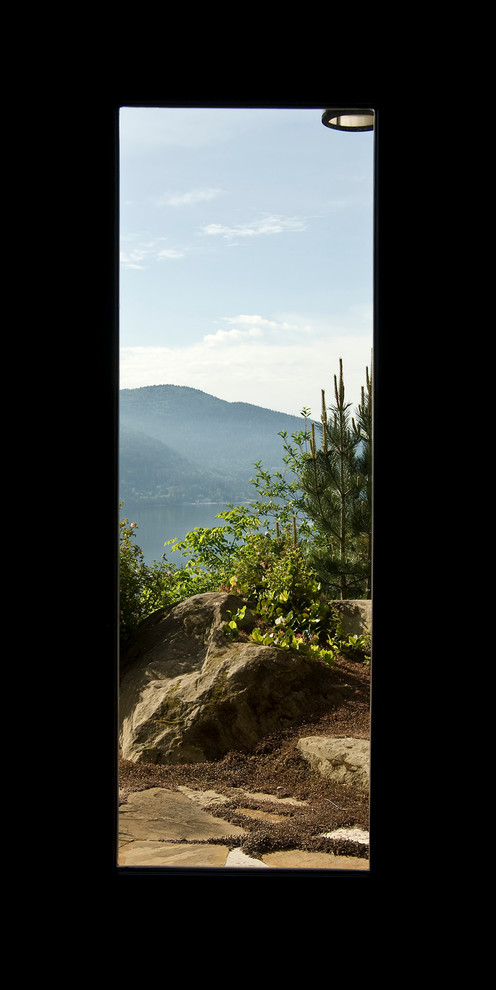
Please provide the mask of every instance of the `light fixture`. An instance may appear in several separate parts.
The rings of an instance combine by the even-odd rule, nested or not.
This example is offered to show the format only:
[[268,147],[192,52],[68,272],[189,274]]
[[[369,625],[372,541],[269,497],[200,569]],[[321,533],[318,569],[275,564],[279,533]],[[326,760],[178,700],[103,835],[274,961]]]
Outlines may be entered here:
[[333,129],[348,131],[357,131],[357,132],[374,130],[374,110],[365,108],[345,108],[329,108],[325,110],[322,116],[322,123],[326,126]]

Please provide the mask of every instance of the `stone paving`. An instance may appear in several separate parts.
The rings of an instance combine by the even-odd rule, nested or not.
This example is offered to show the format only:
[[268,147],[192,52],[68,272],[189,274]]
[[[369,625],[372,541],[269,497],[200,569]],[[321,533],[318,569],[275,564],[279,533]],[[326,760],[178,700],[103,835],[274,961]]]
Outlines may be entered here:
[[[368,834],[356,829],[341,829],[333,833],[325,833],[338,838],[350,838],[364,846],[364,857],[344,856],[321,852],[309,852],[296,849],[263,854],[261,859],[249,857],[232,844],[239,835],[240,843],[248,830],[210,814],[208,808],[227,802],[227,798],[213,791],[196,791],[184,786],[175,791],[159,787],[131,793],[119,809],[118,867],[166,867],[181,868],[214,867],[268,869],[273,868],[369,871]],[[273,813],[240,808],[239,812],[248,817],[277,822],[280,817]],[[271,795],[245,793],[247,798],[274,800]],[[282,800],[296,804],[290,798]]]

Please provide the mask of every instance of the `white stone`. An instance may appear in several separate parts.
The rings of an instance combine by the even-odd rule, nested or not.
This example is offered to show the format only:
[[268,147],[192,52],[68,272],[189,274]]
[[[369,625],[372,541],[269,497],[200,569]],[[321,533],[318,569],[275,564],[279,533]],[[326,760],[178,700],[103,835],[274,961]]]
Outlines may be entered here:
[[226,860],[225,865],[227,867],[243,867],[266,868],[270,868],[268,865],[259,860],[250,857],[243,853],[241,849],[236,848],[230,851]]
[[369,841],[369,834],[367,831],[357,828],[340,828],[333,831],[320,834],[320,837],[349,840],[363,844],[368,845]]

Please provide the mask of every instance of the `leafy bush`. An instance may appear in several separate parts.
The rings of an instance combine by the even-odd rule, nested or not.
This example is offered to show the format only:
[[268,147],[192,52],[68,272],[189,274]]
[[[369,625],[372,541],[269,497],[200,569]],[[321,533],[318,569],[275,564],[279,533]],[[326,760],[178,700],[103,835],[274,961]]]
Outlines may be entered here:
[[196,594],[219,590],[219,576],[222,572],[222,550],[215,530],[201,530],[188,534],[184,542],[187,551],[194,554],[183,568],[178,568],[163,555],[162,560],[147,566],[142,550],[135,541],[139,524],[124,518],[120,520],[119,570],[120,610],[120,639],[124,645],[141,621],[158,609],[179,602]]
[[225,520],[222,525],[209,528],[196,527],[181,540],[174,539],[166,541],[165,546],[170,546],[172,554],[178,552],[185,558],[185,566],[181,569],[182,577],[175,575],[178,583],[182,580],[184,587],[195,589],[191,594],[203,591],[217,591],[221,586],[233,590],[231,579],[236,569],[238,559],[241,555],[245,561],[245,567],[249,567],[250,558],[255,564],[256,553],[254,549],[253,536],[261,524],[260,517],[249,508],[228,506],[226,510],[218,514],[218,518]]
[[184,568],[177,568],[165,559],[146,566],[140,547],[134,542],[138,525],[123,518],[120,524],[120,618],[121,640],[125,642],[141,621],[157,609],[207,591],[223,590],[238,595],[244,603],[231,617],[225,628],[226,634],[235,639],[239,638],[247,606],[259,617],[259,623],[248,636],[252,642],[296,651],[332,665],[338,652],[357,661],[370,661],[370,637],[358,636],[342,637],[338,616],[331,602],[327,601],[304,544],[295,543],[292,528],[282,536],[277,529],[260,532],[261,518],[251,510],[239,505],[219,514],[225,525],[208,529],[199,527],[187,534],[183,541],[167,541],[187,559]]
[[135,630],[140,622],[158,608],[174,600],[175,571],[172,567],[163,563],[154,562],[151,566],[145,564],[142,549],[134,542],[138,525],[124,518],[120,520],[119,544],[120,632],[121,642],[125,642]]
[[341,654],[355,661],[369,664],[371,660],[371,638],[369,634],[361,635],[350,635],[345,639],[336,639],[337,646]]
[[[295,541],[292,527],[282,538],[278,530],[266,530],[262,533],[256,531],[255,517],[243,515],[242,507],[238,507],[235,518],[236,522],[246,533],[244,542],[234,547],[230,554],[229,565],[233,572],[224,579],[221,589],[239,594],[262,621],[248,637],[254,642],[303,652],[308,656],[322,659],[329,663],[333,662],[335,650],[331,642],[331,634],[337,623],[331,607],[325,600],[315,573],[310,564],[304,545],[300,546]],[[234,615],[226,626],[227,634],[235,637],[239,635],[238,620],[244,618],[244,607]],[[234,521],[230,513],[223,513],[228,530]]]

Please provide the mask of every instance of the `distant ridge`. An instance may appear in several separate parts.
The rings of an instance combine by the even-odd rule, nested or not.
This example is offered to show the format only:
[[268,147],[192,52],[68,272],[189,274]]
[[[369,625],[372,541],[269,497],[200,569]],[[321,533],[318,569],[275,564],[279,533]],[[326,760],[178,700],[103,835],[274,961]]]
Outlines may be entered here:
[[120,390],[119,497],[164,498],[176,500],[197,500],[232,501],[255,497],[256,493],[249,481],[256,473],[255,462],[261,461],[264,468],[270,472],[286,470],[283,460],[283,439],[277,434],[284,429],[289,434],[304,429],[304,419],[244,402],[228,402],[195,388],[171,385],[156,385]]
[[287,419],[301,424],[302,420],[299,416],[295,416],[255,404],[242,401],[232,401],[224,400],[202,390],[187,386],[180,386],[169,384],[136,387],[132,389],[120,389],[120,396],[132,397],[131,401],[136,405],[146,403],[149,408],[152,403],[159,402],[163,409],[169,403],[174,403],[175,409],[185,405],[191,400],[207,404],[212,408],[217,407],[218,409],[233,408],[256,410],[258,413],[269,414]]

